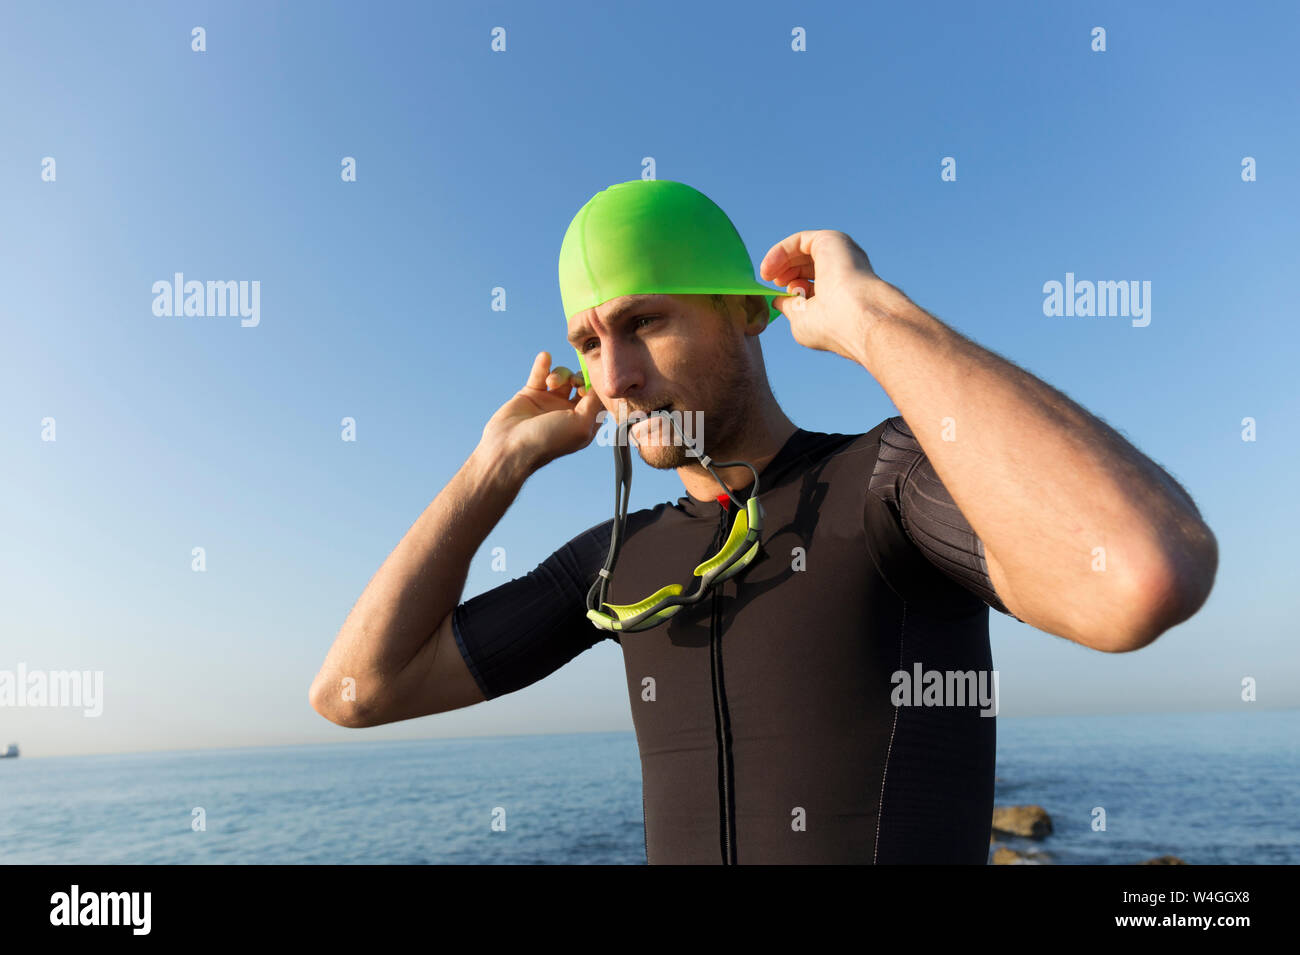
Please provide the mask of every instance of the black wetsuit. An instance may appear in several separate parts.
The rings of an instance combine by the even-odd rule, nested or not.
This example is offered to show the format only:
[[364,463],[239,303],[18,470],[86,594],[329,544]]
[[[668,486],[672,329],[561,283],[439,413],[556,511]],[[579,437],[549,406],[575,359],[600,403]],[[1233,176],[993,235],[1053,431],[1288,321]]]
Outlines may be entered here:
[[[529,573],[462,603],[452,615],[456,640],[485,697],[493,699],[539,680],[610,635],[621,642],[642,769],[647,861],[653,863],[986,863],[990,836],[995,748],[995,718],[981,715],[979,706],[895,706],[891,700],[897,670],[991,671],[987,606],[1009,614],[989,582],[982,544],[958,511],[902,417],[895,417],[858,436],[798,430],[759,474],[766,519],[759,556],[742,573],[655,629],[616,636],[594,627],[585,615],[585,597],[607,555],[611,520],[581,533]],[[720,549],[736,507],[686,497],[631,514],[607,601],[631,604],[670,582],[689,584],[693,567]]]

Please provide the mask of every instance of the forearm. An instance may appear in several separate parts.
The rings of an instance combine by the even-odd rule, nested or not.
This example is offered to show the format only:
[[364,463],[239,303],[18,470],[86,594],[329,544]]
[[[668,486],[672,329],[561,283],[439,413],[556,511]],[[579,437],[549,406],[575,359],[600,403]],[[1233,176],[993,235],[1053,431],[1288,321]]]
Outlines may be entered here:
[[1030,624],[1090,645],[1114,642],[1103,649],[1141,643],[1156,620],[1173,621],[1183,609],[1189,615],[1207,595],[1218,559],[1213,538],[1190,499],[1164,471],[1105,424],[1051,386],[968,339],[920,309],[897,289],[877,279],[862,284],[858,361],[879,382],[913,430],[948,492],[1000,567],[1009,607]]
[[516,498],[532,467],[517,456],[480,445],[420,516],[371,579],[347,617],[312,686],[313,706],[331,708],[341,699],[342,681],[349,676],[356,681],[356,700],[352,708],[365,707],[365,701],[383,697],[373,690],[392,684],[459,603],[473,556]]

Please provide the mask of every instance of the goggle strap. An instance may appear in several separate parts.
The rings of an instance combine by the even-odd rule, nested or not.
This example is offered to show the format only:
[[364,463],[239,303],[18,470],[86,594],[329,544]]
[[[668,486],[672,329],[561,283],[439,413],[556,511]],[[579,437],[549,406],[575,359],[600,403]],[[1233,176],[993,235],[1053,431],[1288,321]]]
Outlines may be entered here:
[[[605,563],[587,596],[588,616],[601,629],[634,631],[650,628],[678,611],[683,605],[696,602],[715,581],[726,580],[748,565],[757,554],[763,518],[761,505],[757,499],[758,473],[748,462],[718,462],[721,467],[746,466],[754,476],[751,494],[737,515],[725,544],[716,555],[696,568],[695,575],[701,577],[700,586],[691,598],[680,598],[681,585],[669,585],[636,604],[615,606],[607,603],[606,598],[626,527],[630,497],[631,465],[626,421],[620,427],[614,448],[616,480],[615,516],[611,526],[610,550]],[[692,453],[718,482],[730,499],[736,500],[730,489],[713,468],[713,459],[692,449]],[[667,600],[674,600],[665,608],[653,613],[654,607]],[[614,618],[601,612],[600,607],[607,607],[615,613]],[[629,626],[624,626],[624,619],[644,618]]]
[[588,610],[598,612],[598,608],[605,604],[609,585],[621,546],[621,536],[626,523],[626,517],[630,492],[631,475],[630,460],[624,445],[626,434],[626,424],[620,426],[620,431],[614,445],[616,487],[615,492],[615,515],[611,525],[610,549],[605,563],[587,596]]

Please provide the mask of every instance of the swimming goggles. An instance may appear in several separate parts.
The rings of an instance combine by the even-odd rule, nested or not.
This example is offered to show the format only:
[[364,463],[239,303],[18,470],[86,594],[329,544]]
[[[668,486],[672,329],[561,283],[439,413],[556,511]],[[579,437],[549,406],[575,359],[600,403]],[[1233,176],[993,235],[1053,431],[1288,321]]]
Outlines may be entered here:
[[[656,627],[677,613],[682,607],[697,603],[714,587],[739,573],[757,556],[765,513],[758,499],[758,474],[747,461],[716,462],[718,467],[746,466],[754,476],[752,491],[742,506],[714,468],[712,459],[702,454],[682,435],[688,451],[711,473],[738,509],[727,540],[718,553],[696,567],[692,574],[700,580],[697,589],[688,596],[681,596],[683,585],[671,583],[635,604],[613,605],[605,600],[626,527],[632,468],[629,444],[628,423],[626,418],[620,425],[614,446],[616,482],[616,512],[612,527],[610,550],[605,564],[587,596],[587,616],[598,629],[616,632],[636,632]],[[680,427],[668,412],[655,412],[658,416],[671,422],[680,434]]]

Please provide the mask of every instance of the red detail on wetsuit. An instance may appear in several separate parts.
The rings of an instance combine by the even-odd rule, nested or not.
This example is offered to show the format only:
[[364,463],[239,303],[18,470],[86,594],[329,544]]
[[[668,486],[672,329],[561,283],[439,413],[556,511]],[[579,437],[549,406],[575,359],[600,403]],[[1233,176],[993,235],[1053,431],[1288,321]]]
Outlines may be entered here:
[[716,496],[716,499],[719,504],[725,507],[729,500],[729,496],[724,493]]

